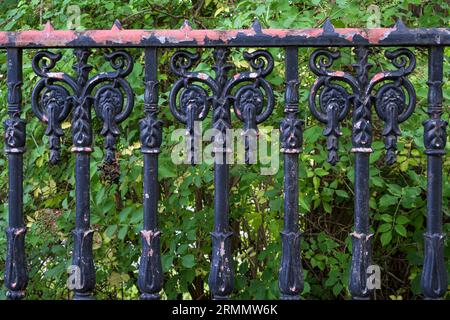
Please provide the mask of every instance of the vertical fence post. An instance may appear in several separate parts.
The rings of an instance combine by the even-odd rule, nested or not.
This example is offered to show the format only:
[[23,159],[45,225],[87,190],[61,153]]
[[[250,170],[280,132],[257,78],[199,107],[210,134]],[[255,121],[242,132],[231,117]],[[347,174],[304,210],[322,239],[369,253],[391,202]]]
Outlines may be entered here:
[[428,81],[429,90],[428,95],[428,109],[429,119],[423,122],[424,128],[424,137],[425,153],[427,156],[427,230],[424,236],[424,243],[425,247],[423,271],[421,281],[422,291],[426,299],[441,299],[447,290],[447,273],[444,258],[444,241],[445,235],[442,231],[442,158],[445,153],[446,137],[446,127],[448,123],[441,118],[443,111],[442,103],[443,99],[442,91],[443,79],[443,47],[435,47],[429,48]]
[[73,231],[74,239],[74,246],[72,258],[72,264],[76,268],[75,275],[80,278],[76,281],[77,285],[74,289],[74,300],[81,300],[93,299],[92,292],[95,286],[95,268],[94,268],[92,247],[94,230],[90,229],[90,154],[92,151],[92,146],[91,101],[90,97],[83,96],[83,90],[88,80],[89,73],[92,69],[92,66],[86,63],[91,52],[87,49],[76,49],[75,54],[78,62],[73,67],[77,74],[77,92],[75,92],[75,99],[73,111],[72,122],[73,147],[72,150],[76,156],[76,165],[75,169],[76,185],[76,217],[75,230]]
[[211,234],[212,238],[212,250],[211,269],[209,279],[209,285],[215,300],[228,299],[228,295],[232,292],[234,284],[234,275],[232,267],[231,246],[231,237],[234,233],[230,231],[229,222],[229,166],[227,163],[227,143],[226,134],[227,129],[231,128],[230,113],[230,106],[227,97],[223,96],[224,90],[223,90],[227,80],[227,70],[231,67],[227,62],[229,51],[224,48],[217,48],[214,52],[215,63],[214,68],[216,75],[216,82],[218,86],[218,95],[213,103],[213,126],[222,136],[223,141],[214,141],[215,145],[214,182],[214,229]]
[[5,152],[8,156],[9,188],[9,223],[6,230],[7,240],[7,252],[5,270],[5,284],[8,290],[7,297],[14,300],[21,299],[25,296],[25,291],[28,281],[25,251],[25,239],[26,227],[24,223],[23,210],[23,154],[25,151],[26,129],[26,124],[24,120],[20,118],[22,98],[21,85],[22,87],[22,50],[15,48],[7,49],[7,77],[8,95],[7,97],[9,118],[4,122],[5,130]]
[[368,62],[369,49],[365,47],[356,47],[355,51],[358,62],[354,66],[356,70],[356,78],[358,82],[359,91],[354,100],[354,106],[352,128],[352,140],[353,146],[352,150],[355,154],[355,169],[354,186],[355,190],[354,207],[354,223],[355,227],[354,231],[351,235],[353,239],[352,244],[352,256],[349,289],[354,299],[369,299],[370,292],[367,287],[367,268],[371,262],[371,239],[373,235],[369,233],[369,161],[372,150],[371,100],[370,93],[365,92],[368,85],[368,70],[371,66]]
[[281,265],[279,273],[279,287],[281,295],[281,299],[290,300],[297,300],[303,289],[303,279],[300,252],[300,240],[301,234],[298,223],[299,218],[298,207],[298,158],[302,142],[302,129],[303,121],[298,118],[298,88],[299,84],[298,75],[298,47],[286,47],[285,71],[286,82],[285,105],[285,117],[281,123],[281,152],[284,153],[284,228],[281,233],[282,243],[282,252]]
[[142,243],[142,254],[140,259],[139,270],[138,286],[141,292],[140,300],[156,300],[160,298],[159,292],[163,286],[163,277],[160,253],[160,237],[161,233],[158,229],[157,224],[157,215],[159,191],[158,176],[158,157],[162,140],[162,121],[157,119],[158,109],[157,52],[157,48],[145,48],[145,85],[144,106],[145,118],[140,121],[140,129],[141,151],[144,157],[143,204],[144,217],[143,230],[141,231]]

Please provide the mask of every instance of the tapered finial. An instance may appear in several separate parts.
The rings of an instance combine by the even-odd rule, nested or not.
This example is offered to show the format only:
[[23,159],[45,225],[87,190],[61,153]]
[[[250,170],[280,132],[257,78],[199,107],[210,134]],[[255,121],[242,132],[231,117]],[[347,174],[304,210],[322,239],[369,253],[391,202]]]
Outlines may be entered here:
[[251,28],[256,32],[254,33],[262,33],[262,26],[259,21],[258,19],[255,19],[252,24]]
[[192,30],[192,27],[189,21],[188,20],[184,20],[183,25],[182,24],[181,30],[189,31]]
[[54,28],[51,22],[49,21],[47,21],[44,27],[44,31],[49,32],[54,31]]
[[123,29],[122,25],[118,19],[116,19],[113,24],[112,28],[110,29],[113,30],[118,31],[123,30]]
[[334,33],[335,31],[335,29],[330,19],[331,18],[327,18],[324,23],[323,28],[324,33]]
[[395,28],[398,30],[403,30],[408,29],[405,25],[400,18],[398,19],[397,20],[395,24]]

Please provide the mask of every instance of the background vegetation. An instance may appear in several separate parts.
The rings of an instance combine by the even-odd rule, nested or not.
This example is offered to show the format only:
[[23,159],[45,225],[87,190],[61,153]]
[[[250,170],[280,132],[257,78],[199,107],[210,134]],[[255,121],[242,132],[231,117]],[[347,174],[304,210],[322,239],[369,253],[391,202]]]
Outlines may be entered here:
[[[277,28],[320,27],[328,16],[336,27],[365,27],[378,23],[373,13],[380,12],[380,26],[392,26],[399,17],[410,27],[448,27],[448,2],[412,0],[336,0],[330,1],[308,0],[219,0],[179,1],[159,0],[60,0],[3,0],[0,4],[0,30],[38,29],[49,19],[57,29],[67,29],[68,15],[73,14],[73,5],[79,6],[81,14],[79,29],[108,29],[117,17],[125,28],[158,29],[179,28],[187,18],[194,28],[247,28],[256,17],[264,27]],[[427,68],[425,49],[416,48],[417,68],[410,78],[415,85],[418,101],[415,114],[401,126],[404,135],[399,141],[399,156],[396,164],[387,168],[383,161],[382,122],[374,115],[375,137],[374,152],[371,158],[370,199],[374,260],[382,268],[382,290],[377,291],[377,299],[415,299],[420,297],[419,283],[423,253],[422,235],[425,229],[426,171],[421,122],[426,118]],[[350,154],[350,124],[344,124],[340,163],[334,168],[327,164],[322,128],[307,110],[307,95],[314,78],[306,66],[312,49],[300,49],[301,95],[300,107],[305,120],[304,151],[300,157],[300,203],[301,227],[304,232],[302,252],[306,286],[302,295],[306,299],[340,299],[349,297],[347,284],[351,247],[349,235],[353,222],[353,158]],[[136,64],[129,79],[136,93],[136,107],[130,118],[121,124],[122,132],[119,141],[119,178],[111,183],[116,168],[101,167],[103,152],[99,123],[95,119],[95,150],[91,166],[92,222],[96,231],[94,249],[97,277],[96,295],[100,299],[134,299],[138,297],[136,268],[140,252],[139,232],[142,221],[142,175],[137,122],[143,115],[143,79],[142,50],[132,49]],[[30,93],[37,79],[29,64],[35,50],[26,50],[24,60],[24,112],[27,122],[27,152],[25,156],[25,208],[30,280],[28,294],[29,299],[65,299],[71,296],[65,285],[72,244],[70,233],[74,225],[74,160],[69,150],[71,145],[69,122],[65,123],[66,135],[63,141],[63,161],[57,166],[49,165],[45,127],[34,118],[30,108]],[[211,166],[173,166],[170,159],[171,144],[168,139],[172,130],[180,127],[168,110],[168,92],[174,79],[168,68],[168,62],[173,50],[162,50],[160,54],[160,96],[161,116],[164,121],[164,143],[160,157],[161,200],[159,213],[162,235],[162,258],[165,275],[164,298],[202,299],[210,297],[207,284],[213,211],[213,174]],[[274,299],[278,297],[277,276],[280,259],[280,232],[282,228],[282,167],[275,176],[260,176],[258,166],[234,165],[231,170],[231,225],[236,235],[233,244],[236,274],[234,299]],[[283,109],[284,53],[279,49],[270,49],[276,61],[275,68],[269,79],[275,88],[277,108],[265,125],[278,128]],[[0,159],[0,230],[7,225],[7,165],[3,152]],[[0,56],[0,121],[6,120],[6,59],[3,51]],[[449,231],[450,157],[446,157],[444,165],[444,200],[445,232]],[[3,230],[0,234],[0,298],[6,296],[3,284],[5,238]],[[109,69],[101,50],[95,49],[90,62],[95,67],[93,73]],[[384,49],[376,48],[371,57],[375,70],[391,68],[383,55]],[[72,50],[60,50],[65,54],[56,69],[71,73],[74,60]],[[212,63],[210,49],[203,49],[201,61],[195,69],[210,72]],[[342,49],[341,67],[351,71],[354,56],[349,49]],[[242,58],[242,50],[235,49],[230,57],[238,70],[248,67]],[[444,118],[448,120],[449,85],[444,86],[446,112]],[[233,128],[242,124],[233,116]],[[445,74],[446,80],[450,69],[447,59]]]

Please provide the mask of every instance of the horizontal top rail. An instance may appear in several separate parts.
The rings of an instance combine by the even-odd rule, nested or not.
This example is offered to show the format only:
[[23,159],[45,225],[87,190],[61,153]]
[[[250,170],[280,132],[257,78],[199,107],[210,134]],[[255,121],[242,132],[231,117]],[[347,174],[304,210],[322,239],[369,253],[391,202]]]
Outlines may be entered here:
[[335,28],[328,19],[322,28],[294,29],[264,29],[256,20],[249,29],[221,30],[195,30],[186,21],[179,30],[125,30],[117,20],[110,30],[88,30],[84,31],[64,30],[55,30],[49,21],[43,30],[32,30],[16,32],[0,32],[0,48],[30,48],[85,47],[253,47],[273,47],[296,46],[302,47],[341,46],[450,46],[450,28],[409,29],[400,20],[391,28],[374,28],[370,29],[356,28]]

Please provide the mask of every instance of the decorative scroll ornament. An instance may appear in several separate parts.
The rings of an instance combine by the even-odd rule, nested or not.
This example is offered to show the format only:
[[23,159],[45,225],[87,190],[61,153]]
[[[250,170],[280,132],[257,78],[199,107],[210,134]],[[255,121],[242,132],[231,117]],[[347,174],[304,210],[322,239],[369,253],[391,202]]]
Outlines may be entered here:
[[197,121],[203,121],[206,117],[210,108],[210,100],[205,89],[199,85],[191,83],[195,81],[209,85],[217,93],[217,86],[213,79],[203,73],[191,72],[187,71],[199,58],[199,54],[192,54],[186,51],[178,51],[172,57],[170,66],[172,71],[181,78],[176,81],[170,93],[170,109],[175,118],[182,123],[186,124],[187,150],[189,150],[188,158],[193,166],[197,161],[197,153],[195,149],[197,140],[195,136],[197,134],[195,126]]
[[145,118],[139,122],[140,128],[141,151],[144,153],[159,153],[159,149],[161,145],[162,141],[162,121],[157,119],[157,112],[158,114],[157,103],[158,98],[157,95],[157,87],[158,83],[155,81],[147,81],[145,84],[145,92],[144,97],[145,111]]
[[[309,64],[312,71],[319,77],[312,86],[309,98],[309,107],[314,117],[327,125],[323,133],[327,138],[328,162],[334,165],[339,161],[338,153],[339,143],[338,139],[342,135],[339,124],[347,115],[349,111],[350,100],[350,95],[343,86],[335,82],[341,73],[336,72],[331,72],[327,70],[339,56],[339,52],[333,52],[325,50],[316,50],[311,56]],[[349,81],[349,76],[342,73],[347,78],[343,78],[344,83]],[[319,108],[316,104],[316,98],[319,94]]]
[[[399,49],[392,51],[387,51],[385,55],[398,70],[386,71],[375,74],[369,81],[367,77],[367,71],[373,66],[367,62],[368,56],[368,48],[355,48],[359,62],[353,65],[356,71],[355,77],[346,72],[329,70],[335,59],[339,58],[339,53],[321,49],[315,51],[310,58],[310,69],[319,77],[312,86],[309,101],[310,109],[314,117],[327,125],[324,134],[327,138],[328,162],[334,165],[338,160],[338,137],[342,134],[338,125],[347,115],[352,104],[354,108],[352,138],[354,152],[371,152],[372,133],[371,114],[370,106],[374,101],[377,114],[384,121],[385,126],[382,134],[385,136],[386,156],[386,164],[393,164],[396,159],[397,137],[401,134],[399,124],[406,120],[414,110],[415,104],[415,90],[406,76],[414,70],[415,64],[414,54],[407,49]],[[352,91],[351,95],[340,83],[347,84]],[[379,89],[375,90],[376,85],[385,82]],[[318,97],[319,107],[316,103]]]
[[[395,162],[396,140],[400,132],[398,124],[406,120],[413,111],[415,103],[415,91],[406,76],[412,72],[415,66],[415,60],[413,55],[408,49],[400,49],[386,52],[386,56],[398,70],[385,71],[375,74],[369,81],[368,72],[372,66],[368,61],[369,49],[365,47],[357,47],[354,51],[358,62],[352,65],[356,72],[352,75],[346,72],[329,70],[335,59],[339,58],[339,53],[321,49],[315,51],[311,56],[309,64],[312,72],[319,76],[312,86],[309,98],[309,106],[313,116],[328,126],[324,132],[327,137],[328,161],[334,165],[337,160],[337,138],[340,134],[339,121],[343,120],[349,111],[349,106],[353,106],[352,123],[352,152],[360,154],[371,153],[372,134],[371,107],[373,103],[379,116],[385,123],[383,134],[386,138],[386,162],[390,164]],[[370,261],[370,235],[356,231],[353,235],[352,258],[349,289],[355,299],[365,299],[369,297],[370,291],[367,287],[367,276],[366,269]],[[355,230],[363,230],[368,228],[367,224],[357,220],[355,226]],[[355,210],[355,215],[359,217],[369,214],[364,208]],[[366,157],[358,157],[359,164],[366,170]],[[369,192],[365,188],[359,192]],[[319,107],[315,103],[319,99]],[[376,90],[379,83],[383,84]],[[329,23],[327,29],[331,28]]]
[[[244,57],[249,63],[255,72],[247,72],[239,74],[237,82],[250,81],[254,83],[241,86],[233,97],[234,103],[234,110],[236,115],[244,124],[244,128],[243,132],[245,149],[245,164],[256,163],[256,139],[258,131],[257,125],[267,119],[273,111],[274,105],[274,97],[272,87],[265,78],[273,69],[273,57],[266,51],[259,50],[251,53],[245,52]],[[230,84],[234,85],[232,81]],[[267,101],[264,101],[266,97]]]
[[227,130],[231,129],[230,98],[226,96],[225,88],[229,82],[227,72],[234,67],[227,62],[229,54],[229,50],[225,48],[216,48],[213,53],[215,63],[212,68],[215,72],[215,81],[217,84],[218,93],[211,98],[213,110],[213,127],[216,131],[216,135],[211,138],[214,143],[214,154],[219,156],[219,161],[226,161],[228,153],[232,151],[227,145],[228,142],[226,138]]
[[[184,51],[178,51],[172,56],[170,67],[174,74],[180,77],[173,86],[170,93],[170,109],[176,119],[187,126],[186,133],[189,137],[190,162],[195,163],[192,147],[196,141],[193,122],[198,121],[204,121],[211,107],[213,111],[213,128],[217,131],[213,137],[216,169],[221,173],[228,153],[231,149],[227,147],[226,133],[231,126],[230,107],[232,103],[238,119],[244,122],[244,129],[247,133],[251,130],[257,130],[257,124],[267,119],[273,110],[274,101],[272,88],[265,78],[273,69],[273,59],[268,52],[259,50],[251,53],[244,53],[244,57],[249,63],[253,71],[239,73],[230,78],[227,77],[227,72],[233,66],[227,63],[229,51],[225,48],[216,48],[214,52],[214,64],[215,78],[201,72],[194,72],[188,71],[199,58],[199,54],[194,54]],[[233,233],[229,231],[228,225],[222,226],[215,225],[215,230],[212,234],[212,244],[213,250],[209,280],[211,291],[216,299],[226,298],[232,292],[234,277],[232,266],[231,243],[231,237]],[[250,162],[248,139],[246,145],[246,161]]]
[[[76,73],[76,79],[64,73],[50,72],[55,66],[61,55],[43,51],[37,53],[32,61],[32,66],[36,74],[41,77],[34,87],[31,101],[33,111],[40,120],[47,123],[46,133],[49,137],[51,154],[50,161],[54,163],[60,159],[60,144],[59,140],[62,135],[61,124],[72,110],[72,134],[73,146],[72,151],[78,154],[85,154],[92,151],[92,140],[91,107],[93,103],[98,117],[102,120],[103,124],[101,134],[105,136],[106,157],[104,162],[109,163],[114,161],[115,139],[119,132],[117,125],[128,117],[134,105],[134,97],[130,86],[124,78],[131,72],[133,65],[132,57],[126,51],[118,51],[105,55],[111,66],[116,71],[101,73],[89,78],[92,66],[88,64],[89,50],[80,48],[75,50],[76,62],[73,67]],[[74,241],[74,247],[72,257],[72,264],[77,267],[77,285],[74,289],[74,299],[90,299],[95,286],[95,273],[92,250],[93,231],[89,226],[89,206],[79,194],[77,184],[77,228],[73,231]],[[77,170],[77,179],[85,177],[87,166],[78,165]],[[89,162],[89,157],[83,157],[77,156],[77,161]]]
[[[399,69],[398,71],[388,71],[380,74],[383,79],[393,80],[394,82],[386,83],[379,88],[376,96],[375,105],[378,116],[384,121],[385,125],[384,129],[382,133],[385,138],[385,143],[386,153],[385,160],[388,165],[395,163],[396,159],[397,141],[397,137],[402,134],[398,125],[408,119],[413,112],[415,107],[416,97],[414,89],[411,83],[405,76],[409,74],[414,70],[415,64],[415,59],[413,53],[406,49],[399,49],[394,51],[387,51],[385,56],[392,61],[393,65]],[[406,101],[405,91],[408,97],[408,104]],[[409,60],[409,65],[406,64]]]
[[280,127],[281,135],[280,140],[281,138],[281,152],[286,153],[299,153],[302,145],[302,133],[303,121],[294,116],[287,115],[281,122]]
[[5,120],[4,124],[5,132],[4,139],[5,137],[5,152],[9,154],[13,153],[17,153],[21,154],[25,151],[26,133],[26,124],[24,120],[20,118],[20,109],[22,101],[21,91],[22,81],[15,81],[7,83],[8,89],[8,95],[7,97],[9,118]]
[[[230,79],[226,79],[226,71],[232,67],[226,61],[227,53],[225,49],[216,49],[214,54],[216,59],[214,67],[216,74],[215,80],[205,73],[188,71],[199,58],[199,54],[193,54],[186,51],[178,51],[171,58],[171,70],[180,77],[175,83],[170,93],[170,109],[176,119],[187,126],[186,134],[189,138],[190,162],[195,163],[194,151],[195,141],[194,123],[205,119],[211,107],[213,108],[213,127],[224,136],[230,125],[229,102],[233,102],[235,114],[244,124],[244,135],[250,134],[251,131],[257,133],[257,124],[266,120],[273,111],[274,99],[272,87],[265,78],[273,69],[273,59],[268,52],[260,50],[251,53],[245,52],[244,56],[254,71],[236,74]],[[217,144],[215,151],[226,150],[225,141],[222,136],[215,140]],[[246,157],[246,163],[250,163],[249,150],[249,139],[245,139]],[[193,82],[202,83],[211,90],[212,96],[201,86]],[[240,86],[233,95],[232,90],[240,83],[250,83]]]
[[25,151],[25,147],[26,127],[25,121],[17,116],[7,119],[4,123],[5,131],[5,153],[22,153]]
[[445,154],[445,149],[447,137],[446,128],[448,124],[445,120],[438,118],[430,118],[423,122],[424,128],[424,144],[426,149],[425,153],[429,155],[436,154]]
[[280,128],[281,134],[280,138],[281,142],[281,152],[286,153],[300,153],[301,145],[302,147],[303,137],[302,129],[304,122],[297,117],[298,111],[298,89],[300,82],[297,80],[291,80],[286,83],[285,104],[286,102],[285,111],[285,116],[282,120],[280,124]]
[[[110,54],[105,54],[105,58],[110,61],[112,68],[116,71],[99,74],[88,80],[88,76],[92,68],[87,62],[90,51],[85,49],[76,49],[75,54],[78,62],[72,67],[77,73],[76,79],[64,73],[50,72],[61,58],[61,55],[45,51],[38,52],[34,57],[32,63],[33,69],[41,78],[34,87],[32,94],[32,110],[41,121],[48,124],[45,134],[49,137],[50,149],[50,163],[57,163],[60,159],[60,140],[63,135],[61,125],[67,118],[72,109],[72,133],[75,152],[91,152],[92,136],[90,107],[93,103],[97,115],[103,123],[101,133],[105,138],[106,155],[105,160],[108,164],[115,160],[115,140],[119,133],[117,124],[126,119],[132,110],[134,103],[134,98],[132,90],[128,82],[123,79],[131,72],[133,65],[131,56],[126,51],[117,51]],[[93,96],[91,95],[94,88],[100,85]]]

